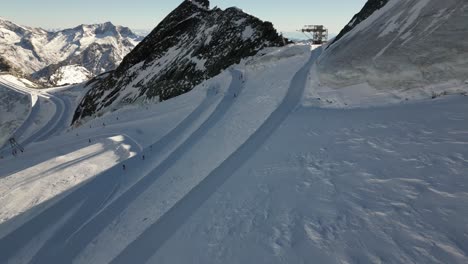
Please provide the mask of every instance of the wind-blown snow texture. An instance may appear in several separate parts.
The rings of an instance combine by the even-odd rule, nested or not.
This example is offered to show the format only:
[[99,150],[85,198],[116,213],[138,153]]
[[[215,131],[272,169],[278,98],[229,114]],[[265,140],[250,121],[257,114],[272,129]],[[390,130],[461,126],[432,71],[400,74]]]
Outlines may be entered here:
[[[321,79],[324,64],[332,48],[295,45],[267,48],[199,84],[189,92],[157,104],[132,104],[92,119],[82,120],[81,126],[69,127],[74,110],[84,95],[82,85],[39,91],[31,113],[17,133],[26,150],[16,158],[8,154],[0,162],[0,263],[326,263],[468,263],[468,97],[457,94],[420,100],[397,101],[396,97],[410,94],[414,90],[385,92],[365,83],[334,89]],[[369,23],[369,28],[380,27],[379,36],[393,32],[376,20],[380,14],[363,20],[333,45],[338,45]],[[387,12],[398,5],[407,1],[389,1],[379,12]],[[435,4],[420,0],[412,10],[423,10]],[[446,82],[443,89],[460,89],[459,82]],[[206,1],[194,1],[196,8],[206,10]],[[250,28],[244,28],[238,36],[248,35]],[[418,32],[412,31],[416,42],[421,36]],[[418,21],[415,11],[408,19]],[[449,6],[454,2],[444,1]]]
[[[26,145],[26,152],[18,159],[1,160],[0,197],[0,262],[11,263],[141,263],[307,263],[312,260],[322,263],[388,262],[393,263],[464,263],[468,260],[466,244],[468,195],[465,188],[468,184],[467,98],[453,96],[435,100],[366,109],[324,109],[299,105],[303,90],[318,85],[315,62],[321,50],[309,53],[306,47],[292,46],[267,51],[197,87],[191,92],[145,109],[122,109],[91,121],[76,129]],[[65,99],[60,92],[50,94]]]
[[56,85],[67,82],[56,78],[51,78],[54,74],[65,71],[67,66],[76,65],[84,67],[94,76],[115,69],[126,55],[142,40],[128,28],[120,26],[115,26],[109,22],[95,25],[81,25],[77,27],[53,32],[41,29],[21,26],[0,18],[0,70],[10,72],[17,75],[27,76],[45,85]]
[[241,59],[255,54],[263,48],[271,46],[283,46],[285,40],[277,34],[271,23],[262,21],[235,8],[229,8],[224,11],[218,8],[210,10],[208,1],[192,1],[186,0],[163,20],[123,61],[116,71],[104,78],[99,78],[91,83],[92,87],[77,110],[74,120],[76,120],[115,108],[122,104],[154,98],[164,101],[189,91],[204,80],[215,76],[228,67],[241,61]]
[[468,3],[463,0],[449,0],[445,1],[431,0],[412,1],[401,0],[377,1],[373,0],[367,4],[365,9],[352,20],[339,39],[328,47],[319,64],[319,76],[323,84],[335,88],[340,88],[358,84],[366,83],[378,91],[407,90],[451,82],[455,82],[452,86],[456,85],[463,86],[467,79],[468,63],[468,28],[466,24],[468,20]]

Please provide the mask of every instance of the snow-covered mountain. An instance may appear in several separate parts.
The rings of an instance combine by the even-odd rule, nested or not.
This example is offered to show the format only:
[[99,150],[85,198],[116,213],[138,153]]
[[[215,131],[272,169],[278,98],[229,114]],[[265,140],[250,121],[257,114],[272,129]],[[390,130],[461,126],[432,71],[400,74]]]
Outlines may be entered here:
[[217,75],[223,70],[234,64],[238,63],[244,58],[255,54],[261,49],[271,46],[283,46],[287,40],[279,36],[271,23],[262,21],[234,7],[223,10],[218,8],[210,9],[208,0],[186,0],[172,12],[126,57],[118,68],[108,76],[94,80],[92,87],[77,110],[75,120],[117,107],[123,103],[131,103],[153,98],[163,101],[187,92],[203,81]]
[[[10,124],[19,128],[6,130],[25,151],[12,155],[20,147],[0,148],[0,263],[171,263],[331,263],[468,263],[468,96],[452,95],[423,100],[404,100],[409,93],[426,88],[427,80],[411,77],[423,51],[416,50],[411,42],[424,43],[423,39],[432,39],[431,34],[443,34],[448,39],[458,39],[457,31],[466,33],[463,21],[468,9],[460,1],[390,0],[386,2],[370,1],[332,46],[316,47],[298,43],[264,49],[195,86],[191,91],[156,104],[130,105],[90,118],[81,120],[81,125],[70,126],[76,108],[87,91],[86,84],[39,90],[20,87],[21,81],[0,75],[1,87],[31,96],[30,109],[24,96],[20,109],[10,103],[19,95],[0,101],[0,108],[25,121]],[[147,40],[127,59],[122,70],[100,76],[93,82],[101,85],[108,76],[145,84],[158,69],[152,60],[173,71],[173,81],[194,80],[193,72],[180,70],[177,65],[193,69],[190,51],[181,52],[172,69],[164,48]],[[184,20],[172,28],[188,41],[198,39],[181,29],[196,28],[201,17],[211,18],[206,1],[186,2],[185,7],[195,10],[195,20]],[[420,33],[429,14],[423,10],[449,10],[460,4],[443,23],[458,27],[454,31]],[[391,77],[381,82],[396,85],[372,87],[380,83],[371,71],[373,54],[388,45],[388,49],[375,61],[386,58],[389,65],[396,65]],[[378,36],[385,32],[386,24],[411,24],[415,25],[404,45],[400,40],[381,42]],[[466,70],[446,48],[447,42],[430,46],[440,61],[458,71]],[[181,40],[159,28],[150,37],[165,36],[168,40],[159,43],[184,47]],[[446,77],[440,76],[428,87],[439,92]],[[443,91],[460,89],[460,80],[444,83]],[[152,49],[161,51],[162,62],[150,57]],[[229,42],[212,37],[210,42],[230,47]],[[235,44],[239,31],[225,31]],[[413,60],[386,53],[391,50],[402,52]],[[141,70],[143,56],[149,56],[147,71]],[[414,80],[407,87],[399,81],[410,77]],[[99,99],[114,96],[109,88]],[[455,51],[462,51],[468,43],[460,42]],[[210,45],[211,50],[222,50],[222,46]],[[388,33],[395,38],[399,35],[389,29]],[[434,65],[424,65],[432,73]],[[371,52],[345,55],[364,50]],[[382,21],[381,17],[399,19]]]
[[58,79],[56,75],[67,76],[60,73],[72,68],[68,66],[77,65],[83,67],[93,76],[115,69],[126,55],[143,39],[136,35],[128,28],[120,26],[116,26],[109,22],[92,25],[81,25],[75,28],[56,31],[48,31],[38,28],[25,27],[0,18],[0,70],[6,70],[15,74],[29,77],[45,85],[55,85],[69,83],[73,83],[74,79]]
[[335,88],[342,88],[364,83],[379,92],[405,91],[431,88],[433,93],[443,93],[447,85],[453,87],[458,86],[463,87],[467,79],[468,63],[468,3],[463,0],[449,0],[445,1],[429,0],[370,0],[361,11],[354,17],[322,55],[319,65],[319,76],[323,84]]

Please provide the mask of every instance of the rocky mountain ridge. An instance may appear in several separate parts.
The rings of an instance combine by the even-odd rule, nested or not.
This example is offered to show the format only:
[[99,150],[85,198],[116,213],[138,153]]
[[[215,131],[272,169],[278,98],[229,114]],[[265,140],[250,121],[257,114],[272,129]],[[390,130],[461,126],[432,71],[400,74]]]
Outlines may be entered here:
[[[92,25],[81,25],[74,28],[55,31],[48,31],[43,29],[21,26],[9,21],[0,18],[0,70],[27,77],[45,86],[51,86],[65,83],[68,81],[50,77],[58,72],[72,68],[66,66],[85,67],[89,76],[95,76],[107,71],[115,69],[119,64],[125,55],[129,53],[142,39],[126,27],[116,26],[109,22]],[[70,75],[75,74],[71,71]]]
[[233,7],[223,10],[218,8],[210,9],[208,0],[185,0],[172,12],[130,53],[126,56],[118,68],[105,77],[97,78],[90,83],[92,87],[82,101],[75,114],[74,121],[117,108],[124,104],[145,100],[156,100],[163,101],[188,92],[203,81],[215,76],[232,65],[239,63],[242,59],[254,55],[263,48],[273,46],[282,46],[288,42],[277,33],[272,24],[245,13],[241,9]]

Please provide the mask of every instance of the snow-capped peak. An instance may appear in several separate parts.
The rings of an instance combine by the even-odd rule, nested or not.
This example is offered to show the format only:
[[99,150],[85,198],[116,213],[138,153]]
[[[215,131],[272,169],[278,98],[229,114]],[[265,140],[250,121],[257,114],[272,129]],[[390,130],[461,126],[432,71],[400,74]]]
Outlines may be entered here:
[[51,76],[55,74],[63,75],[56,70],[64,66],[77,64],[83,66],[94,76],[116,68],[120,63],[124,56],[130,52],[143,38],[133,33],[128,27],[116,26],[110,22],[90,25],[83,24],[74,28],[52,31],[48,31],[38,28],[31,28],[17,25],[7,20],[0,19],[0,52],[3,62],[16,72],[21,72],[22,75],[28,75],[46,85],[54,85],[61,82],[56,79],[52,80]]

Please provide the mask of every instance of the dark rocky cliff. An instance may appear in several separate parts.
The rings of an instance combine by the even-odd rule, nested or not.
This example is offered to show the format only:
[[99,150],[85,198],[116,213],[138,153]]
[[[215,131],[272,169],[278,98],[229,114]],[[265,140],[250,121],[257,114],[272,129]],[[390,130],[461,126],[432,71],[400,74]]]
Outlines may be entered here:
[[187,92],[203,81],[217,75],[222,71],[232,65],[238,63],[244,58],[254,55],[260,50],[266,47],[284,45],[285,41],[276,31],[271,23],[262,21],[257,18],[247,14],[238,8],[218,9],[209,9],[209,0],[186,0],[172,12],[130,53],[126,56],[118,68],[105,77],[97,78],[89,83],[93,86],[82,101],[75,113],[74,121],[107,110],[111,107],[116,108],[121,104],[132,103],[138,100],[156,98],[161,101],[169,99]]

